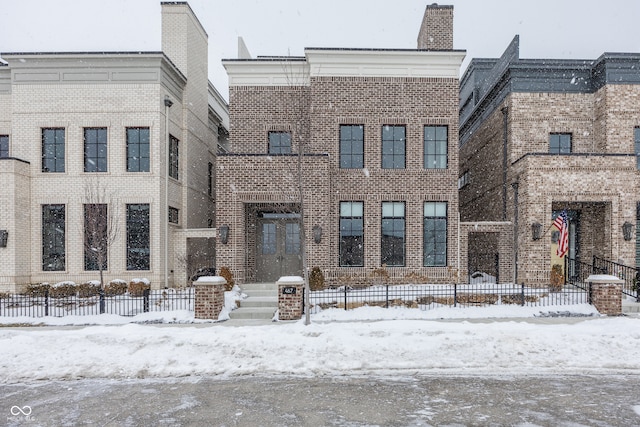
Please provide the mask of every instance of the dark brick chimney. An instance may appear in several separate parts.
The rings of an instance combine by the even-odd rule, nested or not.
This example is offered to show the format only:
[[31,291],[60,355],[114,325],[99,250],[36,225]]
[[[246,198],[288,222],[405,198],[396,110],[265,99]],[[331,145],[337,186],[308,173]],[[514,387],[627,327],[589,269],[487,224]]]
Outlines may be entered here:
[[453,5],[439,5],[434,3],[430,5],[427,5],[418,37],[418,49],[441,50],[453,50]]

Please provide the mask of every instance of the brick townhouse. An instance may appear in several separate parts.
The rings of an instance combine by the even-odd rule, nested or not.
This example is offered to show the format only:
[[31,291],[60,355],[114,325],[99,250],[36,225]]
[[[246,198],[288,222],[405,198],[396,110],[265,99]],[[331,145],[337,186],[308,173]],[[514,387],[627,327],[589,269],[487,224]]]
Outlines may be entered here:
[[[438,283],[459,281],[460,271],[466,270],[465,255],[459,244],[458,187],[458,115],[459,69],[466,52],[453,49],[453,6],[427,5],[416,49],[366,49],[306,48],[302,57],[249,57],[247,49],[240,49],[241,58],[222,60],[229,77],[230,140],[225,152],[216,157],[216,225],[221,236],[216,248],[216,266],[229,268],[240,283],[274,281],[281,276],[302,274],[301,251],[306,250],[309,268],[320,267],[328,283],[370,283],[373,273],[383,266],[392,281],[409,283],[418,280]],[[301,238],[301,214],[304,219],[305,240]]]
[[[590,261],[593,255],[631,266],[636,265],[639,251],[638,217],[640,198],[640,54],[606,53],[594,60],[519,59],[519,39],[517,35],[500,59],[473,59],[461,80],[460,103],[460,209],[462,221],[511,221],[515,226],[516,282],[535,285],[549,283],[551,265],[564,263],[556,254],[558,234],[550,225],[560,212],[566,211],[569,219],[569,245],[567,275],[575,274],[575,261]],[[491,246],[491,242],[485,241],[478,244]]]
[[79,283],[97,278],[98,262],[85,245],[92,211],[111,217],[119,232],[102,261],[106,280],[117,279],[148,278],[154,288],[184,284],[191,266],[212,266],[214,261],[214,165],[218,142],[225,138],[228,120],[228,105],[207,80],[207,34],[188,5],[183,2],[164,2],[162,7],[162,52],[66,53],[1,53],[4,64],[0,63],[0,236],[0,290],[15,290],[28,283],[71,281]]

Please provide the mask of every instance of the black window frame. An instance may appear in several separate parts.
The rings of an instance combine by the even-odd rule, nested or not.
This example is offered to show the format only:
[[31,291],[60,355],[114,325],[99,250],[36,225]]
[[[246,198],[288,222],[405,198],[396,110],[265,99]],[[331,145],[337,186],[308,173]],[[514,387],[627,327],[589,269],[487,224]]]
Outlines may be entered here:
[[[399,201],[383,201],[381,207],[381,241],[380,245],[381,257],[381,265],[392,267],[402,267],[406,266],[406,206],[405,202]],[[398,233],[402,234],[398,242]],[[389,216],[389,207],[392,213]],[[396,211],[401,208],[401,213]]]
[[[423,207],[423,267],[447,267],[448,247],[448,203],[440,201],[425,201]],[[444,205],[444,214],[438,215],[438,207],[435,205]],[[430,208],[434,204],[433,215],[427,215],[432,213],[431,209],[427,212],[428,207]]]
[[[340,267],[364,267],[364,211],[365,207],[363,201],[341,201],[339,204],[340,215],[339,226],[339,263]],[[360,215],[353,215],[353,209],[357,203],[360,209]]]
[[41,210],[42,227],[41,231],[42,241],[42,271],[66,271],[66,205],[62,204],[43,204]]
[[281,155],[292,154],[292,137],[291,132],[285,131],[268,131],[268,154],[273,155]]
[[[339,167],[342,169],[361,169],[365,167],[364,158],[364,125],[360,124],[353,124],[351,125],[346,124],[340,125],[339,132]],[[354,137],[354,130],[359,130]]]
[[[423,131],[423,137],[424,141],[423,148],[424,157],[423,161],[425,169],[436,169],[443,170],[448,168],[448,138],[449,134],[447,125],[425,125]],[[444,129],[444,140],[440,133]],[[442,160],[444,164],[442,167]]]
[[9,156],[9,135],[0,135],[0,158],[8,158]]
[[126,234],[127,244],[126,252],[127,271],[150,271],[151,250],[150,245],[150,204],[139,203],[137,204],[126,204]]
[[169,135],[169,176],[175,180],[179,180],[179,140],[175,137],[173,135]]
[[381,169],[406,169],[406,125],[392,125],[388,124],[382,126],[381,133]]
[[214,173],[213,164],[212,162],[208,162],[208,171],[207,175],[208,183],[207,193],[209,197],[213,197],[213,190],[214,184],[213,186]]
[[66,149],[65,145],[66,135],[66,129],[59,127],[53,127],[51,128],[41,128],[42,142],[41,146],[42,152],[42,158],[41,171],[44,173],[65,173],[65,165]]
[[106,127],[87,127],[83,129],[84,143],[84,172],[90,173],[93,172],[108,172],[108,153],[107,140],[108,136]]
[[150,172],[150,127],[126,127],[126,134],[127,158],[127,172],[139,173]]
[[170,206],[168,208],[168,222],[174,224],[179,224],[179,214],[180,210],[177,208]]
[[[92,252],[89,246],[89,233],[96,233],[92,240],[97,240],[103,247],[104,255],[105,259],[103,261],[102,270],[108,269],[108,251],[107,242],[108,220],[108,205],[104,203],[96,203],[92,204],[83,204],[84,218],[84,271],[99,271],[98,258],[98,254]],[[89,221],[97,216],[98,214],[98,223],[90,226]],[[96,210],[96,212],[91,212],[91,210]]]
[[[549,134],[549,153],[554,154],[569,154],[573,152],[572,141],[573,137],[573,133],[561,132],[555,132]],[[563,148],[563,139],[568,137],[568,150],[566,144]]]

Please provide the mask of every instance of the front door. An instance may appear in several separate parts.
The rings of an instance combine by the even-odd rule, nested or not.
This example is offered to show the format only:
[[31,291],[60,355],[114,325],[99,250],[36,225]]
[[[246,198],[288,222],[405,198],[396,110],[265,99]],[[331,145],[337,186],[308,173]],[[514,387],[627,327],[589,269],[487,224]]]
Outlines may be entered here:
[[299,214],[293,213],[260,213],[257,222],[256,259],[256,282],[274,282],[283,276],[298,276],[302,274],[301,240],[300,233]]

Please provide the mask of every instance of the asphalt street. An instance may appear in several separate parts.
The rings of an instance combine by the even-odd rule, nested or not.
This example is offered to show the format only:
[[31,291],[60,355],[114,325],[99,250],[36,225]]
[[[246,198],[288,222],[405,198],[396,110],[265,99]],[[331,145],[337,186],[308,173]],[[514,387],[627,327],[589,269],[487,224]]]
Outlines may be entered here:
[[336,378],[246,377],[230,378],[192,377],[165,379],[154,379],[47,381],[39,383],[0,385],[0,425],[5,421],[7,426],[71,426],[88,425],[111,426],[418,426],[564,426],[568,427],[585,426],[640,426],[640,376],[536,376],[533,372],[531,376],[458,376],[447,375],[389,378],[340,377]]

